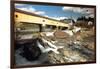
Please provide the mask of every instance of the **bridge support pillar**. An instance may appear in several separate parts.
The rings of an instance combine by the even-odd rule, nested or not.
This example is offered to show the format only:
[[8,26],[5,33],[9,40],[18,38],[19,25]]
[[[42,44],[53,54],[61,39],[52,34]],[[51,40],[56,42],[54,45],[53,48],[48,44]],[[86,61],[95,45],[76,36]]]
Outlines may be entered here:
[[45,32],[45,25],[44,24],[40,24],[39,27],[40,28],[40,32]]

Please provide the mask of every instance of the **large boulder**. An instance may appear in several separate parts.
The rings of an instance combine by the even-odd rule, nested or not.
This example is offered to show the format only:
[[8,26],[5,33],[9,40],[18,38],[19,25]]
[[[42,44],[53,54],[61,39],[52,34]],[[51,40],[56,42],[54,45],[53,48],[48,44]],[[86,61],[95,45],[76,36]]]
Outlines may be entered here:
[[69,36],[66,32],[60,31],[56,31],[55,33],[54,31],[54,36],[57,38],[61,38],[61,39],[69,37]]
[[20,52],[20,55],[27,59],[28,61],[32,61],[38,59],[38,58],[41,54],[41,51],[37,45],[37,43],[36,43],[38,39],[34,39],[34,40],[22,42],[16,42],[16,46],[15,49],[16,51],[22,49]]

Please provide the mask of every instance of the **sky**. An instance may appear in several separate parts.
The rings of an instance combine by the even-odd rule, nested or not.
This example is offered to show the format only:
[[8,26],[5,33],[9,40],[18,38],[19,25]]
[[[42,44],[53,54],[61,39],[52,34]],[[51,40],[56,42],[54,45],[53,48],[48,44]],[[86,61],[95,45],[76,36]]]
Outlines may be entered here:
[[15,6],[15,8],[25,11],[37,14],[38,15],[44,16],[50,18],[58,20],[65,19],[66,18],[67,19],[71,18],[75,20],[77,20],[77,18],[83,16],[90,17],[94,17],[94,9],[93,8],[89,8],[75,7],[62,6],[58,6],[46,5],[40,5],[26,4],[20,4],[16,3]]

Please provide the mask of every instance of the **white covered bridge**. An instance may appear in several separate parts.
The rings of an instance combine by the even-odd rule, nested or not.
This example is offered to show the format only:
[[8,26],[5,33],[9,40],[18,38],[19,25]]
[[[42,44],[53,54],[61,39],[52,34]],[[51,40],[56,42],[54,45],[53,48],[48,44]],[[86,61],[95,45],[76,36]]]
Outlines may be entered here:
[[69,28],[69,25],[66,23],[62,22],[58,20],[53,19],[46,17],[42,16],[32,13],[21,10],[17,9],[16,8],[14,13],[15,23],[24,23],[28,24],[26,23],[31,24],[35,24],[39,25],[40,32],[41,32],[45,30],[44,28],[47,26],[49,26],[49,28],[54,29],[65,29]]

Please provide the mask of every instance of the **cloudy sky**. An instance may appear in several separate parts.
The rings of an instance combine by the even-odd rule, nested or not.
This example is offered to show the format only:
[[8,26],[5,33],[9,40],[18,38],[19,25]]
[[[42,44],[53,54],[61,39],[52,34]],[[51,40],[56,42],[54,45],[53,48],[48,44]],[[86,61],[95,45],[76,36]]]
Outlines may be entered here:
[[92,8],[84,8],[80,7],[82,8],[78,7],[74,7],[62,6],[57,6],[43,5],[38,5],[24,4],[15,4],[15,8],[29,12],[37,14],[43,16],[51,18],[58,20],[67,18],[71,18],[71,17],[75,20],[79,17],[83,16],[90,17],[94,17],[94,9]]

